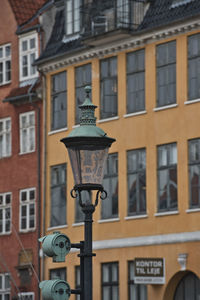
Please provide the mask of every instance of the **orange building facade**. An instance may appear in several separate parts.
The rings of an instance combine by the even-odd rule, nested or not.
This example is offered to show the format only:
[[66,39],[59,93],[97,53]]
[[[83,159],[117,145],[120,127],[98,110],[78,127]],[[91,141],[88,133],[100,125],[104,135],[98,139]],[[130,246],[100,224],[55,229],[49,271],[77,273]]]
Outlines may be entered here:
[[[46,82],[45,125],[45,150],[46,156],[44,174],[43,207],[43,236],[57,231],[67,234],[73,244],[83,240],[84,228],[83,219],[75,201],[70,197],[70,192],[74,185],[70,162],[65,148],[60,140],[68,135],[75,126],[79,126],[76,119],[78,98],[80,88],[88,84],[92,86],[92,102],[99,107],[96,111],[97,123],[109,136],[116,139],[110,150],[104,178],[104,187],[108,192],[108,199],[100,202],[94,214],[93,231],[93,247],[96,255],[93,259],[93,294],[95,300],[138,299],[146,300],[157,299],[161,300],[194,299],[199,296],[200,232],[199,222],[200,218],[199,174],[200,152],[200,127],[199,123],[200,97],[197,86],[198,76],[195,68],[198,64],[200,37],[198,17],[184,17],[180,20],[174,20],[170,23],[145,29],[129,35],[117,31],[89,39],[85,39],[81,47],[39,60],[39,70],[45,74]],[[72,289],[78,285],[79,263],[78,252],[73,250],[66,258],[66,263],[52,263],[51,258],[42,257],[43,279],[48,279],[56,273],[67,279]],[[162,269],[157,268],[156,259],[159,259]],[[178,10],[178,5],[170,8]],[[80,69],[82,78],[78,79]],[[146,9],[155,9],[151,5]],[[70,299],[76,299],[73,294]],[[191,298],[187,298],[188,292]]]

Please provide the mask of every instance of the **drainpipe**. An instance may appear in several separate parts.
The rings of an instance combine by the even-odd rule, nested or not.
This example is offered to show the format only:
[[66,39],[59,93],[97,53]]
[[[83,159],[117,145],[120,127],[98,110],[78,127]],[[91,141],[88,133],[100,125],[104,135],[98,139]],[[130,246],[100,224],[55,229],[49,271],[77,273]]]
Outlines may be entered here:
[[[41,238],[40,237],[41,217],[41,181],[40,183],[41,177],[41,163],[40,148],[41,144],[40,141],[41,137],[40,132],[41,125],[40,118],[40,107],[32,101],[32,96],[31,91],[35,84],[37,83],[38,79],[30,86],[30,87],[28,91],[29,99],[29,103],[35,108],[36,112],[36,125],[37,123],[36,132],[36,139],[37,159],[37,193],[38,197],[37,206],[37,239]],[[37,247],[37,260],[38,268],[37,273],[38,271],[38,275],[39,281],[41,276],[40,271],[40,259],[39,255],[40,245],[38,240]],[[38,286],[38,299],[40,299],[40,290]]]

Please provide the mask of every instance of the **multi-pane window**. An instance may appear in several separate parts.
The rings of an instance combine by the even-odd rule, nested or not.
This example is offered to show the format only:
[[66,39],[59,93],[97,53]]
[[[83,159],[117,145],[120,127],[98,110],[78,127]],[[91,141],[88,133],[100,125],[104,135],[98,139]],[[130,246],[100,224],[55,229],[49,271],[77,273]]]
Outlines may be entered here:
[[67,126],[67,76],[66,72],[62,72],[52,76],[51,87],[51,130],[55,130],[63,128]]
[[0,273],[0,299],[3,300],[9,300],[10,298],[10,293],[11,289],[10,282],[10,275],[7,273]]
[[173,104],[176,103],[176,43],[177,42],[174,41],[166,43],[157,46],[157,53],[156,57],[157,67],[157,107],[160,107]]
[[11,232],[11,205],[12,197],[11,193],[2,193],[4,194],[0,194],[0,234],[6,234]]
[[0,158],[7,157],[11,155],[11,118],[3,118],[5,119],[0,119]]
[[63,165],[59,165],[51,167],[51,219],[50,223],[51,227],[59,226],[61,225],[65,225],[66,223],[66,164],[61,164]]
[[127,168],[128,190],[128,215],[140,214],[144,214],[146,211],[146,153],[145,149],[138,149],[136,150],[132,150],[127,152]]
[[113,262],[111,263],[103,263],[102,266],[102,300],[119,300],[119,271],[118,262]]
[[20,231],[23,231],[32,230],[35,228],[36,224],[36,189],[34,188],[27,188],[29,189],[20,190]]
[[112,57],[107,59],[101,60],[100,67],[100,75],[101,95],[100,114],[100,118],[103,119],[112,117],[117,116],[118,112],[117,95],[117,59],[116,57]]
[[190,198],[190,208],[196,208],[200,207],[200,139],[189,140],[189,178]]
[[9,44],[5,44],[7,45],[0,46],[0,85],[6,84],[10,82],[11,80],[11,45]]
[[35,151],[35,112],[33,111],[29,112],[28,112],[21,114],[20,115],[20,153],[22,154],[31,152]]
[[80,8],[81,0],[67,0],[65,5],[66,15],[66,34],[69,35],[77,33],[80,31]]
[[168,144],[160,146],[158,146],[158,181],[158,211],[163,211],[176,210],[177,208],[177,147],[176,143],[171,143],[173,144]]
[[128,0],[117,0],[117,26],[122,27],[126,27],[130,26],[130,15],[131,17],[130,10],[130,1]]
[[144,49],[136,51],[127,54],[127,113],[133,113],[145,110],[145,53]]
[[59,268],[55,269],[50,269],[50,278],[51,280],[56,279],[60,279],[66,281],[66,268]]
[[134,261],[129,261],[128,264],[128,299],[131,300],[147,300],[147,286],[142,284],[135,284],[134,282],[135,274]]
[[[80,280],[81,276],[80,271],[80,266],[75,266],[75,289],[81,289],[81,282]],[[76,296],[76,300],[80,300],[80,295],[77,294]]]
[[19,293],[18,296],[20,300],[34,300],[35,299],[34,294],[33,292],[22,292],[24,293]]
[[200,99],[200,74],[199,70],[200,64],[200,34],[196,34],[189,37],[188,38],[188,100]]
[[33,64],[35,60],[38,56],[38,40],[37,33],[33,34],[31,34],[31,35],[20,38],[20,80],[24,80],[36,77],[38,75],[36,66],[33,66]]
[[105,190],[108,194],[106,200],[102,201],[101,212],[101,218],[103,219],[114,218],[118,216],[118,155],[119,154],[115,153],[113,154],[109,154],[106,162],[103,182],[103,186]]
[[91,64],[87,64],[76,68],[75,71],[75,75],[76,93],[76,102],[75,111],[76,109],[75,122],[77,124],[79,124],[80,120],[80,110],[79,106],[83,103],[86,97],[86,93],[84,88],[87,86],[91,86]]

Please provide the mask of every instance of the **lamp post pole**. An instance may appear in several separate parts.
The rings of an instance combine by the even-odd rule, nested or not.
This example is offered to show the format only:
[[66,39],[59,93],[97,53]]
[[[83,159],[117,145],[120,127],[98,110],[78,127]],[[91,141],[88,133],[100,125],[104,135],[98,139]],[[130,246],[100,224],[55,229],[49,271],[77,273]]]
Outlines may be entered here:
[[[108,154],[108,149],[115,140],[115,139],[108,137],[106,133],[103,130],[96,126],[96,117],[93,115],[96,107],[90,100],[89,95],[91,91],[91,87],[86,87],[86,98],[84,102],[80,107],[81,111],[80,126],[72,130],[68,137],[61,140],[65,145],[68,151],[73,173],[75,184],[71,192],[71,196],[74,198],[78,198],[79,202],[85,217],[84,222],[84,239],[83,248],[79,256],[81,257],[81,281],[82,285],[81,294],[81,300],[92,300],[92,281],[93,277],[92,262],[92,256],[95,256],[92,252],[92,224],[93,220],[92,218],[95,208],[98,204],[99,198],[103,200],[107,197],[107,193],[103,188],[102,183],[104,171],[104,167]],[[96,196],[94,203],[92,201],[83,201],[81,193],[83,191],[89,191],[87,192],[96,191]]]

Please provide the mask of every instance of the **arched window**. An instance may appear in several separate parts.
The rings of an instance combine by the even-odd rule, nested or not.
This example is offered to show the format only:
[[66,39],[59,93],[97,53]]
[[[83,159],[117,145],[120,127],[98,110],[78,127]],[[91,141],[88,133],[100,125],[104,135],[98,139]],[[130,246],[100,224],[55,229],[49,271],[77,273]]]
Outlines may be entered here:
[[200,299],[200,281],[198,277],[194,274],[193,273],[189,273],[182,278],[177,287],[175,293],[174,300],[196,300]]

